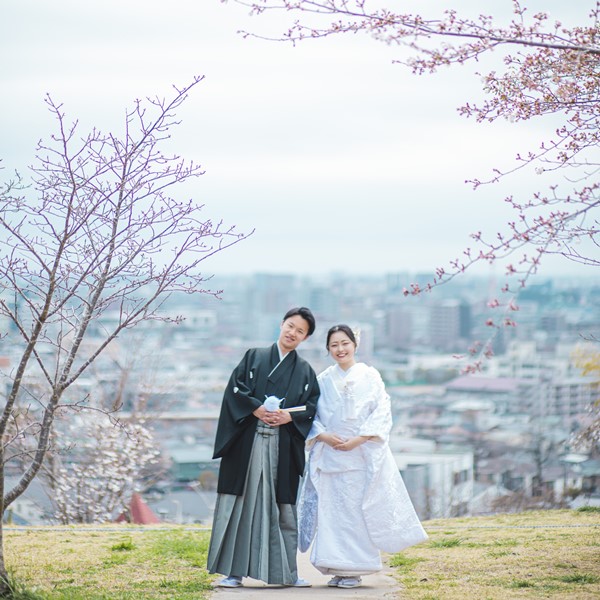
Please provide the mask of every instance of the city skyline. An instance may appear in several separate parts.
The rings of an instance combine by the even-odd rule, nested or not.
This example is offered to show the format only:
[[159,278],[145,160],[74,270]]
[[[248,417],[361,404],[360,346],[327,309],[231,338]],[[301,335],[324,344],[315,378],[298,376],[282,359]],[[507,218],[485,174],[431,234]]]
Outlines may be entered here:
[[[154,437],[153,448],[161,448],[160,479],[149,478],[146,499],[160,505],[183,485],[193,484],[210,493],[216,480],[212,446],[223,390],[232,370],[249,346],[267,346],[276,341],[284,308],[300,298],[312,307],[318,323],[316,333],[300,345],[299,352],[319,374],[334,362],[325,349],[326,330],[332,322],[344,321],[361,328],[357,359],[378,369],[389,393],[396,427],[390,439],[396,462],[423,516],[473,515],[501,510],[524,501],[535,507],[566,501],[565,490],[578,489],[579,502],[597,490],[598,461],[586,450],[574,456],[570,442],[589,422],[588,408],[599,392],[597,377],[583,374],[577,358],[598,348],[598,342],[581,345],[587,340],[597,340],[599,286],[588,280],[578,286],[552,282],[524,289],[517,324],[495,339],[494,354],[483,363],[481,372],[464,376],[460,356],[470,343],[489,334],[486,323],[488,283],[483,279],[444,287],[438,298],[431,295],[404,298],[396,274],[385,278],[341,277],[331,283],[308,277],[263,274],[259,276],[233,277],[226,282],[224,302],[182,294],[166,302],[163,310],[186,317],[176,325],[153,320],[117,338],[65,394],[63,402],[98,408],[115,405],[116,397],[124,410],[117,413],[124,422],[142,414]],[[26,406],[36,397],[27,416],[41,415],[47,396],[47,381],[34,363],[24,377],[27,392],[18,400]],[[19,331],[9,328],[0,361],[6,379],[19,355]],[[86,344],[95,345],[120,311],[108,309],[90,328]],[[74,431],[81,433],[84,422],[95,423],[98,415],[83,410]],[[31,514],[38,525],[52,520],[52,512]],[[438,503],[430,492],[445,485],[453,492],[438,495]],[[186,512],[186,519],[210,518],[210,510],[200,516]],[[14,460],[10,472],[16,476],[23,468]],[[544,461],[534,460],[543,449]],[[185,517],[177,511],[177,523]]]

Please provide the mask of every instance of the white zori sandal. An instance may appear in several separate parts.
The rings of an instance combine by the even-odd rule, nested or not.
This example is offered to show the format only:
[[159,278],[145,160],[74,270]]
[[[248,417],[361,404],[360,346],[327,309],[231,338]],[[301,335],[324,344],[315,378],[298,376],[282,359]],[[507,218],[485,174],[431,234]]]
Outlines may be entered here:
[[342,588],[347,588],[345,589],[359,587],[362,583],[361,577],[344,577],[337,583],[337,587]]

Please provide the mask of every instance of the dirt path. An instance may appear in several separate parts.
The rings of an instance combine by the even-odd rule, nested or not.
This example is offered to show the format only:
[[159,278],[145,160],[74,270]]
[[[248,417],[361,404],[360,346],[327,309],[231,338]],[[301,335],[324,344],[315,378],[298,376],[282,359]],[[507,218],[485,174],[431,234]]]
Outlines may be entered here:
[[334,600],[344,600],[379,599],[391,596],[399,587],[390,570],[386,568],[379,573],[363,577],[363,585],[354,589],[331,588],[327,587],[327,582],[331,577],[320,574],[310,563],[308,553],[298,553],[298,562],[299,576],[313,583],[311,588],[295,588],[275,586],[269,586],[260,581],[244,578],[244,587],[231,589],[216,587],[213,596],[213,600],[224,600],[228,598],[262,600],[288,600],[298,598],[322,598],[326,596]]

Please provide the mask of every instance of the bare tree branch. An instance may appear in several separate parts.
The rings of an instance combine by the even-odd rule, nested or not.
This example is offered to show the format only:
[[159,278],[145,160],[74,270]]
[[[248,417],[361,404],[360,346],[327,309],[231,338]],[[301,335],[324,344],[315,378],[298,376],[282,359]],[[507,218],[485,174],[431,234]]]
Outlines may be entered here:
[[[3,376],[7,392],[0,418],[1,512],[23,493],[41,468],[52,439],[57,409],[80,404],[63,396],[70,386],[86,371],[116,337],[146,320],[173,320],[159,311],[164,300],[174,292],[217,294],[205,288],[208,277],[200,271],[204,260],[245,239],[249,235],[202,217],[203,204],[172,197],[169,192],[179,184],[201,176],[203,172],[200,166],[163,152],[162,146],[178,122],[175,115],[191,90],[203,80],[199,76],[183,88],[174,87],[172,97],[137,100],[126,114],[123,134],[105,134],[95,129],[80,138],[78,122],[68,123],[62,106],[48,96],[45,101],[57,124],[57,133],[38,145],[36,161],[31,168],[31,185],[25,185],[20,177],[0,186],[0,314],[13,323],[9,338],[20,353],[10,376]],[[42,409],[28,426],[15,422],[17,406],[29,392]],[[15,488],[5,491],[3,464],[18,457],[23,465],[23,472]],[[12,445],[25,436],[34,443],[30,448],[11,450]],[[0,577],[6,574],[0,555]],[[26,381],[36,382],[29,391]],[[116,313],[116,320],[105,316]]]

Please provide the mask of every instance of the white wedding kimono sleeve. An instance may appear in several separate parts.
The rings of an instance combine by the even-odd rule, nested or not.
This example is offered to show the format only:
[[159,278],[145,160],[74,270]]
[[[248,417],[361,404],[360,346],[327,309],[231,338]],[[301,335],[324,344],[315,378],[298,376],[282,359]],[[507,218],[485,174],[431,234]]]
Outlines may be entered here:
[[378,438],[378,440],[370,440],[370,442],[388,442],[392,424],[391,417],[391,407],[390,398],[385,389],[385,387],[380,375],[377,370],[371,367],[365,380],[366,390],[361,390],[366,396],[371,399],[371,409],[365,420],[361,423],[358,431],[358,435],[367,437]]
[[386,552],[395,553],[429,539],[419,520],[390,450],[387,444],[381,453],[373,471],[370,475],[368,485],[363,500],[362,508],[370,539],[377,547]]
[[327,430],[324,424],[320,418],[318,412],[317,413],[314,418],[312,426],[306,439],[306,449],[309,450],[315,445],[316,439],[321,433],[325,433]]
[[363,514],[371,542],[381,550],[392,553],[401,551],[428,538],[420,522],[387,442],[392,425],[390,398],[378,372],[374,369],[370,369],[368,379],[370,383],[375,404],[368,417],[360,427],[359,435],[376,436],[376,440],[370,440],[361,446],[367,463],[367,482],[362,504]]

